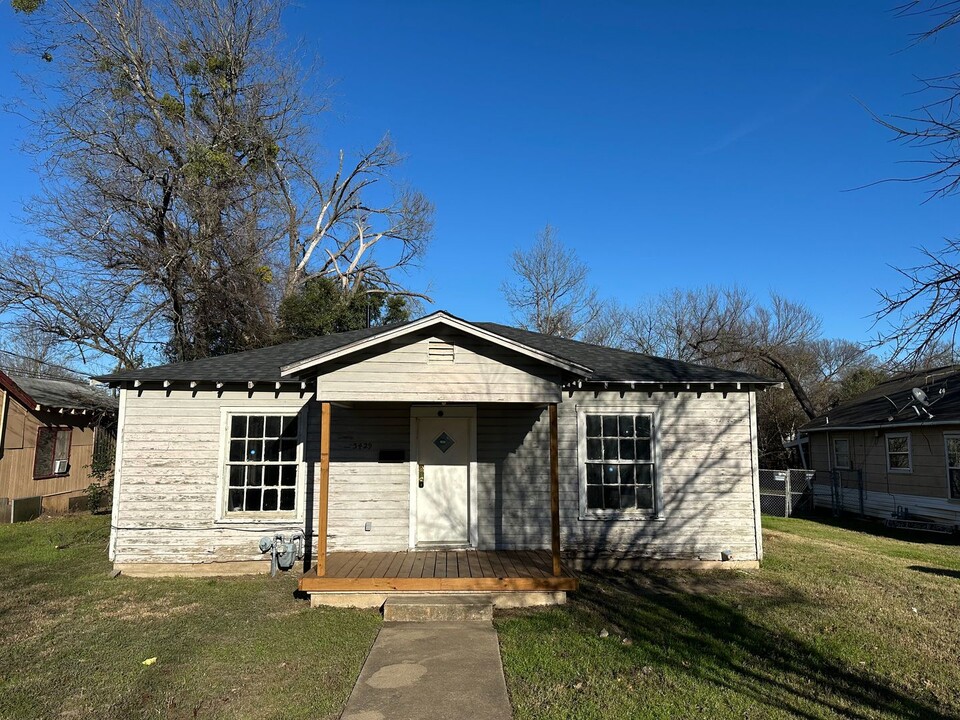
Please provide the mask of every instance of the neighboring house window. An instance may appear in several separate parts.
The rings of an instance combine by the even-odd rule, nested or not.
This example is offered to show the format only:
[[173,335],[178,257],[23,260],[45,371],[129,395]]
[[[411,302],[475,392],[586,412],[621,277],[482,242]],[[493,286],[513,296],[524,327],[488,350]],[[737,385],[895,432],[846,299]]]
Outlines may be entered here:
[[69,473],[69,460],[71,441],[71,428],[40,427],[38,431],[35,455],[34,474],[35,479],[66,475]]
[[299,429],[297,416],[268,414],[247,415],[233,414],[227,418],[229,433],[225,473],[227,478],[226,514],[241,513],[292,513],[296,510],[299,456]]
[[946,460],[949,498],[953,500],[960,500],[960,434],[944,435],[945,441]]
[[891,472],[911,472],[912,468],[911,451],[911,441],[909,433],[901,433],[899,434],[886,434],[887,461],[887,469]]
[[838,469],[851,469],[851,464],[849,440],[837,438],[833,440],[834,454],[834,467]]
[[652,413],[622,412],[614,413],[581,413],[581,453],[580,474],[581,510],[586,515],[635,514],[654,517],[658,511],[657,504],[654,436],[654,417]]

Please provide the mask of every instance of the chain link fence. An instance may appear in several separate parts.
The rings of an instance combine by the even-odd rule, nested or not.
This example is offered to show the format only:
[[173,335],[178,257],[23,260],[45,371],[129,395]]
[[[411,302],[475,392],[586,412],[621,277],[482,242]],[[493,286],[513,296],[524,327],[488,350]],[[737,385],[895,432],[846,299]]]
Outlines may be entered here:
[[816,471],[797,469],[776,470],[768,469],[759,469],[759,479],[761,512],[765,514],[786,517],[813,511],[813,481]]

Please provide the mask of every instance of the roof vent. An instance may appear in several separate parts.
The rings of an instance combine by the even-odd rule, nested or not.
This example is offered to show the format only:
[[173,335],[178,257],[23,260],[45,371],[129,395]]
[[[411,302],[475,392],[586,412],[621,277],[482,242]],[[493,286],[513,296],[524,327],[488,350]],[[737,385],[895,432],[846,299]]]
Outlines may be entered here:
[[430,340],[428,344],[428,360],[432,363],[453,363],[455,358],[455,346],[451,343],[443,341]]

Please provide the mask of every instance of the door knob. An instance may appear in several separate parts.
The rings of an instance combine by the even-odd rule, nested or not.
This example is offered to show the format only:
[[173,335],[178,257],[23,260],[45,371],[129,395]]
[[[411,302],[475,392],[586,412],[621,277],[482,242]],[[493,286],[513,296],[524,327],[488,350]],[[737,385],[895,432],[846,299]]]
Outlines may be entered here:
[[423,489],[424,485],[424,466],[422,463],[418,463],[418,487]]

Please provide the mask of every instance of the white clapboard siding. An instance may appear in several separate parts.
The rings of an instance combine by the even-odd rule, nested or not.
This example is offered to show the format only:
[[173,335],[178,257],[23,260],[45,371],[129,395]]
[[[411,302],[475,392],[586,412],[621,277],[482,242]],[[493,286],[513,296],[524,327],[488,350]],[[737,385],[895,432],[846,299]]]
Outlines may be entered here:
[[[558,396],[562,546],[569,552],[715,560],[727,549],[743,560],[757,559],[755,439],[751,431],[751,405],[748,393],[708,394],[637,393],[579,392]],[[208,393],[125,391],[127,395],[116,547],[116,562],[189,563],[261,559],[257,544],[261,535],[300,527],[316,548],[320,421],[319,403],[298,393]],[[410,535],[410,402],[362,402],[353,400],[332,407],[328,550],[390,551],[407,549]],[[521,549],[550,547],[549,427],[544,399],[534,403],[477,401],[477,494],[479,544],[482,549]],[[217,522],[216,504],[222,433],[222,407],[300,410],[304,419],[303,473],[305,516],[299,520],[241,524]],[[579,517],[577,406],[603,411],[633,408],[656,411],[659,435],[658,479],[662,484],[663,511],[661,520],[612,520]],[[442,352],[436,365],[455,367],[457,358],[471,358],[457,343],[453,362]],[[380,462],[384,449],[403,452],[403,462]],[[410,361],[410,382],[415,383],[419,363]],[[406,347],[404,357],[420,349]],[[423,404],[436,398],[416,397]]]
[[258,548],[259,537],[278,531],[302,528],[304,523],[296,518],[267,522],[217,523],[217,488],[220,476],[222,408],[250,408],[252,412],[268,409],[286,412],[303,410],[309,398],[298,392],[284,393],[211,392],[124,390],[125,396],[124,428],[121,434],[121,468],[115,536],[115,562],[191,563],[236,560],[247,561],[264,559]]
[[[380,403],[353,407],[333,406],[331,418],[331,456],[328,525],[328,549],[332,551],[354,550],[359,551],[373,550],[394,551],[407,549],[409,531],[409,467],[410,417],[409,405]],[[382,450],[398,450],[404,453],[404,463],[381,463],[378,456]],[[310,433],[318,437],[320,429],[318,421]],[[368,521],[371,529],[365,530]]]
[[[456,331],[440,331],[442,336],[420,333],[366,350],[321,366],[317,382],[319,399],[338,401],[468,402],[555,402],[559,400],[559,370],[507,349]],[[438,342],[453,345],[453,355],[430,353]]]
[[[559,409],[562,544],[567,552],[590,554],[637,554],[657,558],[696,558],[719,561],[722,550],[731,550],[739,560],[758,560],[755,493],[757,467],[755,440],[750,433],[751,395],[747,393],[703,393],[699,398],[693,393],[626,394],[581,392],[565,398]],[[577,407],[599,412],[614,408],[652,409],[656,413],[660,463],[656,470],[663,497],[662,520],[616,520],[579,517],[579,482],[577,440]]]

